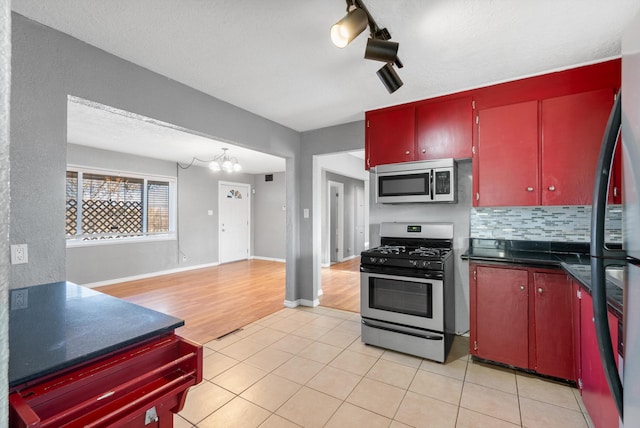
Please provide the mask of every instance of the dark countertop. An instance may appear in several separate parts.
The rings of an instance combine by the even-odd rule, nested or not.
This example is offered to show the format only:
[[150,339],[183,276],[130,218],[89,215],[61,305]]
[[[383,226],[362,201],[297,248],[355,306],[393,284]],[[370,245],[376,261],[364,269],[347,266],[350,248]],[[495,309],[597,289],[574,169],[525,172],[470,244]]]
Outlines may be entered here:
[[[563,269],[577,281],[587,292],[591,293],[591,278],[589,248],[589,243],[540,242],[536,241],[518,241],[483,239],[472,239],[468,251],[460,256],[464,260],[517,264],[530,266],[553,267],[558,267]],[[621,318],[622,314],[623,293],[619,283],[608,277],[606,290],[609,307],[616,316]]]
[[[623,307],[623,293],[622,284],[607,276],[606,279],[606,292],[608,305],[614,314],[620,319],[622,319]],[[586,291],[591,295],[591,266],[583,264],[575,264],[561,263],[562,268],[578,282],[579,282]]]
[[68,282],[58,282],[19,289],[10,290],[9,339],[10,358],[9,363],[9,388],[109,353],[144,340],[171,332],[184,324],[183,320]]

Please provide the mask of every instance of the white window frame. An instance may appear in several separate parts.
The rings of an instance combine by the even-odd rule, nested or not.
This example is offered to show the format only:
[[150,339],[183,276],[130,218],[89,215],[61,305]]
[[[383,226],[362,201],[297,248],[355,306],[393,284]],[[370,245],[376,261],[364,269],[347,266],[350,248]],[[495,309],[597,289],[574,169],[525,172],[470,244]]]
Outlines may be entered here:
[[[118,177],[135,178],[144,180],[144,191],[145,199],[143,218],[144,229],[146,229],[146,214],[147,210],[146,203],[147,181],[164,181],[169,182],[169,232],[165,233],[156,233],[148,235],[144,232],[143,236],[125,237],[116,239],[90,240],[85,241],[79,236],[74,237],[66,236],[66,247],[78,247],[106,245],[113,245],[172,240],[177,240],[177,177],[148,174],[143,174],[134,172],[81,166],[68,164],[66,171],[78,172],[84,174],[97,174]],[[80,193],[81,185],[81,179],[78,182],[78,190]],[[81,197],[77,202],[81,204]]]

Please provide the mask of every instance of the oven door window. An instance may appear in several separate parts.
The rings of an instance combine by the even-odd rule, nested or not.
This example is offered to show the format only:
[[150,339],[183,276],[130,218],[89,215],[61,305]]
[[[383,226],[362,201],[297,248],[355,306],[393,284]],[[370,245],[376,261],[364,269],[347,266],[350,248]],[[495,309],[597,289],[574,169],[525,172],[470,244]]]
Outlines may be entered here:
[[423,282],[414,282],[375,277],[369,277],[369,308],[428,318],[432,318],[433,296],[432,284]]
[[429,195],[429,172],[412,174],[381,176],[378,177],[378,197],[395,196]]

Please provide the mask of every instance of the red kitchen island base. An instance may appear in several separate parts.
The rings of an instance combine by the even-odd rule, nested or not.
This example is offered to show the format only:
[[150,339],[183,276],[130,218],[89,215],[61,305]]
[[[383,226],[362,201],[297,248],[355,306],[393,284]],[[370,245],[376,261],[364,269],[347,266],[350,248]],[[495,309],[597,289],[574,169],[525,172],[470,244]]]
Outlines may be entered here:
[[168,334],[125,349],[46,377],[11,388],[9,397],[10,413],[10,427],[140,427],[159,427],[168,428],[173,426],[173,414],[181,410],[186,399],[188,388],[202,381],[202,346],[173,334]]

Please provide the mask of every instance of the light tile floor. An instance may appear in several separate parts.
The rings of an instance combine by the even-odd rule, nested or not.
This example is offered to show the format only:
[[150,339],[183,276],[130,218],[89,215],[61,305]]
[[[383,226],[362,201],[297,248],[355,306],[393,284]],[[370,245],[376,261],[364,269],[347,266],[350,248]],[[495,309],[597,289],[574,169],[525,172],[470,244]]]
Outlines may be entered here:
[[443,364],[363,344],[360,339],[360,314],[318,307],[311,308],[283,309],[251,324],[235,333],[204,344],[204,381],[190,390],[183,411],[173,417],[175,427],[379,427],[492,427],[569,428],[588,427],[579,393],[575,388],[512,370],[475,362],[468,356],[468,339],[457,336],[447,361]]

